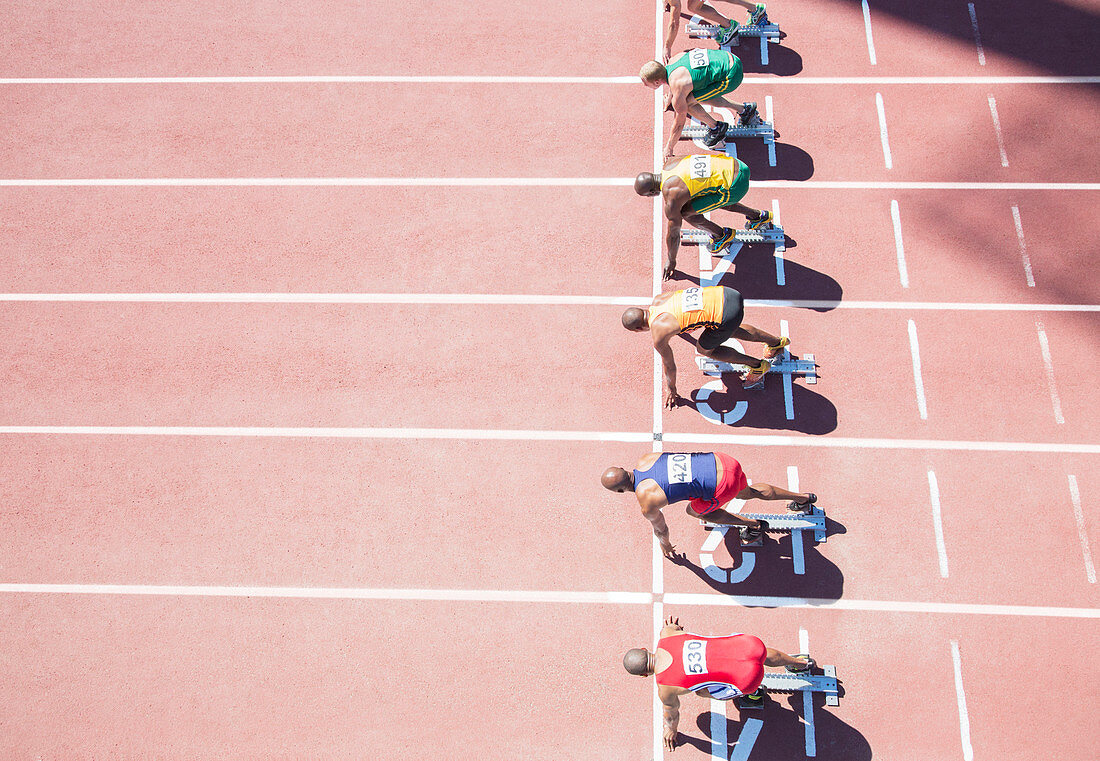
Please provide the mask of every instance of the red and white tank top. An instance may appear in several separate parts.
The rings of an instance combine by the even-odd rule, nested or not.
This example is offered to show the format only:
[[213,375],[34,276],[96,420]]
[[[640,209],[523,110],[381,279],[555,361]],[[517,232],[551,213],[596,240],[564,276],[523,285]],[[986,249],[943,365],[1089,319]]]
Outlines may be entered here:
[[706,690],[714,698],[725,700],[755,691],[763,679],[763,664],[766,657],[766,648],[761,640],[751,635],[704,636],[685,632],[660,639],[657,646],[672,655],[672,663],[664,670],[656,674],[656,683],[696,691]]

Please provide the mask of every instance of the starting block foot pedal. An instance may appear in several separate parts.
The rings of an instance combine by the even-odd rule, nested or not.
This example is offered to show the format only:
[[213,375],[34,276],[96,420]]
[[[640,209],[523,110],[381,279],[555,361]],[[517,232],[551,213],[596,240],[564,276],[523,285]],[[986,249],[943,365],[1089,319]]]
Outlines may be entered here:
[[[773,224],[769,225],[759,230],[735,229],[734,234],[734,240],[742,244],[761,243],[767,243],[775,245],[785,245],[785,233],[782,227]],[[695,229],[681,230],[681,244],[708,245],[711,241],[710,234],[702,230]]]
[[[739,38],[762,38],[772,42],[779,42],[781,35],[780,29],[778,25],[770,21],[765,14],[756,25],[748,26],[741,26],[731,44],[736,44]],[[717,36],[719,29],[718,25],[694,23],[687,23],[687,33],[689,37],[700,39],[712,39]]]
[[[814,504],[808,512],[796,512],[773,514],[739,513],[740,517],[766,521],[768,525],[767,532],[775,534],[795,531],[796,530],[813,532],[814,540],[817,544],[825,542],[827,537],[826,526],[826,514],[821,508]],[[717,529],[721,525],[707,522],[704,515],[701,519],[704,529]]]
[[808,692],[824,694],[826,705],[833,706],[839,706],[839,687],[837,679],[835,666],[823,666],[821,675],[806,673],[766,673],[761,684],[770,692],[783,693]]

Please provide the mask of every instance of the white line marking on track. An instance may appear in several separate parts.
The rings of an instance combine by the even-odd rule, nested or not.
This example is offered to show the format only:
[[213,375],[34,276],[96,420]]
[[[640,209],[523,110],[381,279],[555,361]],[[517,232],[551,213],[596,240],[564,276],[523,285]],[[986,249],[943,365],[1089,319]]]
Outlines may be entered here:
[[1036,326],[1050,394],[1056,423],[1061,424],[1065,422],[1054,376],[1054,372],[1047,334],[1041,322],[1037,321]]
[[[652,273],[651,292],[654,297],[662,291],[663,261],[663,211],[659,195],[652,200]],[[663,625],[663,566],[664,558],[658,539],[653,535],[651,543],[651,551],[653,607],[653,639],[655,644]],[[652,383],[653,405],[653,416],[651,436],[651,445],[654,452],[662,451],[663,445],[660,439],[663,428],[663,365],[659,356],[654,350]],[[653,93],[653,161],[657,172],[663,165],[663,94],[659,88]],[[653,761],[662,761],[664,757],[663,725],[664,709],[657,692],[657,684],[653,682],[653,714],[652,755]],[[654,58],[659,61],[663,52],[662,31],[664,16],[664,0],[654,0],[655,21],[654,32]]]
[[908,331],[911,353],[916,395],[919,414],[922,420],[927,420],[928,415],[919,352],[919,347],[916,329],[914,321],[910,319],[908,322]]
[[[792,559],[795,575],[805,575],[805,557],[803,533],[803,529],[792,529],[791,533],[792,551]],[[787,471],[788,490],[800,494],[799,477],[797,466],[788,466]],[[808,652],[803,648],[800,652]]]
[[891,200],[890,205],[896,248],[897,259],[900,281],[903,288],[909,288],[909,281],[902,236],[899,206],[897,200]]
[[986,63],[984,51],[979,30],[975,7],[974,3],[968,3],[968,9],[977,51],[978,60],[980,65],[984,67]]
[[[0,293],[0,302],[47,302],[200,303],[223,304],[236,303],[331,304],[404,304],[419,303],[457,305],[541,305],[642,306],[650,304],[652,297],[630,296],[576,296],[568,295],[397,293],[268,293]],[[1100,312],[1100,305],[1075,304],[926,302],[831,301],[823,300],[745,299],[746,306],[769,308],[848,309],[946,311],[1084,312]],[[724,260],[719,271],[724,274],[728,269],[729,261]]]
[[[486,602],[516,602],[582,604],[660,605],[649,592],[599,591],[578,591],[387,588],[214,586],[110,584],[64,584],[0,583],[0,594],[58,594],[124,596],[247,597],[320,599],[359,599]],[[879,612],[957,615],[962,614],[1007,616],[1100,619],[1100,609],[906,601],[893,601],[755,596],[734,596],[715,593],[665,593],[664,604],[694,606],[793,608],[847,610]],[[664,614],[654,609],[655,616]]]
[[[624,187],[633,185],[634,178],[566,177],[541,178],[537,177],[392,177],[208,178],[106,178],[0,179],[0,187],[242,187],[246,186],[293,187],[302,186],[459,187]],[[763,180],[752,184],[757,188],[783,189],[842,190],[875,189],[936,190],[1005,190],[1028,191],[1051,190],[1100,190],[1100,183],[1071,182],[1067,183],[1043,182],[955,182]]]
[[595,77],[591,76],[433,75],[292,75],[288,76],[209,76],[187,77],[101,77],[79,78],[0,78],[0,85],[31,84],[35,85],[56,84],[70,85],[75,84],[113,85],[130,84],[338,84],[522,84],[638,84],[638,76],[617,76]]
[[866,40],[869,55],[870,65],[877,65],[876,55],[873,41],[872,28],[868,0],[862,0],[862,10],[864,19]]
[[665,604],[689,606],[751,607],[809,609],[833,609],[874,612],[937,614],[951,615],[962,614],[1030,617],[1044,617],[1100,619],[1100,609],[1026,606],[908,601],[882,601],[841,599],[837,600],[814,598],[727,595],[716,593],[665,593]]
[[[650,432],[610,432],[554,430],[382,428],[227,427],[148,426],[0,426],[0,435],[82,435],[324,438],[426,440],[568,441],[572,442],[603,441],[631,443],[651,443],[653,438]],[[1002,452],[1100,454],[1100,444],[977,441],[839,437],[817,438],[806,436],[755,434],[721,434],[665,432],[662,441],[676,443],[854,449]]]
[[888,136],[883,99],[881,93],[876,92],[875,98],[880,130],[880,136],[884,158],[885,166],[888,170],[892,168],[892,158],[889,145]]
[[948,578],[948,562],[943,529],[941,504],[937,478],[933,470],[929,469],[927,473],[937,551],[940,573],[942,578]]
[[1085,525],[1079,488],[1076,476],[1071,474],[1068,478],[1071,499],[1073,506],[1076,525],[1083,554],[1088,583],[1096,584],[1097,580],[1096,571],[1092,557]]
[[999,117],[994,96],[991,93],[988,97],[988,102],[993,122],[997,142],[1000,154],[1001,166],[1007,168],[1009,164]]
[[744,721],[742,728],[733,750],[729,757],[729,761],[748,761],[752,750],[761,730],[763,726],[763,721],[759,719],[751,718]]
[[728,752],[726,701],[722,701],[711,698],[709,702],[711,745],[711,754],[712,758],[726,761]]
[[1029,256],[1026,245],[1019,208],[1017,205],[1012,205],[1012,211],[1017,237],[1022,259],[1027,285],[1030,287],[1036,287]]
[[[793,392],[793,383],[791,374],[785,372],[782,376],[784,398],[785,416],[787,420],[794,420]],[[789,325],[787,320],[780,320],[780,333],[781,337],[789,337]]]
[[[774,254],[776,270],[776,281],[778,286],[786,286],[785,269],[785,244],[776,244]],[[772,199],[772,210],[774,218],[774,224],[779,227],[782,227],[779,203],[778,199]]]
[[[522,76],[433,75],[384,76],[366,75],[312,75],[260,76],[134,77],[60,77],[0,78],[0,85],[113,85],[204,84],[387,84],[395,83],[414,84],[619,84],[637,86],[637,75],[596,77],[578,76]],[[743,84],[798,85],[922,84],[939,85],[964,84],[1100,84],[1100,76],[1040,76],[926,76],[828,77],[793,77],[785,78],[746,76]]]
[[[765,120],[774,126],[773,103],[772,96],[765,96]],[[775,167],[777,164],[776,149],[774,140],[767,143],[767,148],[769,160],[769,166]],[[762,44],[764,44],[764,38],[761,38]]]
[[964,761],[973,761],[973,749],[971,744],[969,719],[962,680],[961,667],[961,659],[957,640],[951,640],[951,647],[957,703],[959,716],[961,741]]
[[[803,693],[803,711],[805,742],[805,753],[807,757],[816,757],[816,735],[814,715],[813,694],[808,691]],[[810,655],[808,631],[800,627],[798,636],[799,644],[799,653]],[[793,491],[797,491],[797,477],[790,488]]]

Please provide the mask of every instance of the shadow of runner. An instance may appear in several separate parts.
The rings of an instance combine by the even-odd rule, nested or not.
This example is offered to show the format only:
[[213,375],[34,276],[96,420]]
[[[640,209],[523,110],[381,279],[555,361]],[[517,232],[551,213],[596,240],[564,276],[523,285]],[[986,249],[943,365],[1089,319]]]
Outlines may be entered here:
[[[830,302],[830,306],[816,307],[813,311],[824,312],[831,311],[843,299],[843,288],[836,280],[829,276],[806,266],[793,259],[784,258],[783,265],[785,285],[777,285],[775,253],[774,246],[759,244],[746,244],[737,252],[732,269],[724,275],[720,281],[712,284],[729,286],[737,290],[747,299],[778,300],[806,300]],[[787,241],[788,251],[796,247],[797,243],[788,236]],[[722,224],[722,219],[715,219],[717,223]]]
[[[742,567],[746,561],[745,554],[752,553],[753,570],[744,581],[733,583],[714,578],[702,567],[685,554],[679,554],[672,560],[674,564],[688,569],[714,590],[726,595],[747,596],[811,598],[833,602],[843,596],[844,577],[839,567],[821,554],[822,545],[815,545],[811,537],[803,533],[805,565],[805,575],[794,574],[792,534],[768,534],[761,547],[742,548],[736,527],[730,527],[719,546],[731,560],[725,561],[721,555],[715,558],[716,565],[723,570]],[[828,536],[845,533],[844,526],[828,518]],[[746,512],[765,513],[750,501],[746,507]]]
[[[735,138],[738,159],[750,167],[750,186],[745,201],[753,206],[754,191],[752,181],[788,180],[795,181],[809,180],[814,174],[814,164],[812,156],[798,146],[777,141],[775,145],[776,155],[776,167],[769,166],[768,148],[761,138]],[[759,108],[763,112],[763,104],[759,103]],[[755,193],[765,192],[756,189]]]

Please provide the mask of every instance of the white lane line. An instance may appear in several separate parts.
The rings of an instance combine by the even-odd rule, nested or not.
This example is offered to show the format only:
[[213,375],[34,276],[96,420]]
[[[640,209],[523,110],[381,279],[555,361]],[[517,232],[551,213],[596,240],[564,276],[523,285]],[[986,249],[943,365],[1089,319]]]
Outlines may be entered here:
[[910,319],[908,322],[908,331],[915,385],[918,409],[921,420],[927,420],[928,415],[922,374],[918,340],[914,321]]
[[1056,423],[1061,424],[1065,422],[1054,376],[1054,372],[1047,334],[1041,322],[1037,321],[1036,326],[1050,394]]
[[[394,588],[216,586],[109,584],[64,584],[0,583],[0,594],[54,594],[128,596],[235,597],[399,600],[589,604],[654,605],[654,596],[648,592],[606,591],[576,591]],[[960,614],[1033,617],[1100,619],[1100,609],[1056,607],[898,601],[752,596],[733,596],[716,593],[665,593],[663,603],[671,605],[732,607],[756,607],[846,610],[876,612],[955,615]]]
[[951,640],[951,646],[957,702],[959,716],[961,741],[964,761],[973,761],[973,749],[971,744],[969,719],[962,679],[961,668],[961,661],[958,643],[956,640]]
[[899,206],[897,200],[891,200],[890,209],[895,239],[897,259],[900,281],[903,288],[909,288],[909,279],[905,257],[901,226]]
[[[776,281],[778,286],[786,286],[785,269],[785,243],[776,244],[774,253],[776,272]],[[779,203],[778,199],[772,199],[772,210],[774,218],[774,224],[779,227],[782,227]]]
[[664,602],[669,605],[696,606],[789,608],[794,609],[827,609],[874,612],[937,614],[952,615],[961,614],[1030,617],[1100,619],[1100,608],[1076,608],[933,602],[853,600],[844,598],[837,600],[814,598],[727,595],[718,593],[670,593],[665,593]]
[[984,66],[986,65],[984,50],[982,43],[976,15],[975,5],[972,3],[968,3],[968,9],[972,25],[972,29],[975,40],[979,65]]
[[1027,284],[1030,287],[1036,287],[1029,256],[1026,245],[1019,208],[1017,205],[1012,205],[1012,212]]
[[880,136],[884,158],[885,166],[888,170],[892,168],[892,159],[889,145],[887,128],[885,116],[883,99],[881,93],[876,92],[876,105],[880,129]]
[[[773,104],[772,96],[765,96],[765,118],[768,123],[774,125]],[[774,140],[767,143],[767,148],[769,159],[769,166],[775,167],[777,164],[776,150]],[[764,42],[764,38],[761,38],[762,45],[766,46]],[[730,144],[733,145],[732,141]]]
[[[816,757],[816,735],[814,719],[813,693],[806,690],[803,694],[803,710],[805,741],[805,753],[807,757]],[[810,654],[808,631],[804,628],[799,628],[799,653]],[[793,486],[791,491],[798,491]]]
[[[792,549],[792,558],[795,575],[805,575],[805,558],[803,534],[803,529],[792,529],[791,533]],[[800,494],[799,477],[797,466],[788,466],[787,471],[788,490]],[[801,652],[807,652],[804,648]]]
[[749,761],[751,752],[763,726],[763,721],[759,719],[751,718],[744,721],[744,723],[735,746],[729,757],[729,761]]
[[746,84],[790,85],[991,85],[1014,84],[1068,84],[1072,85],[1100,83],[1100,76],[917,76],[913,77],[891,76],[857,77],[762,77],[746,76],[742,82]]
[[[0,85],[72,85],[227,84],[386,84],[618,84],[637,86],[637,75],[596,77],[576,76],[522,76],[433,75],[384,76],[368,75],[311,75],[261,76],[134,77],[52,77],[0,78]],[[799,85],[919,84],[942,85],[965,84],[1100,84],[1100,76],[1041,76],[920,76],[834,77],[796,77],[784,78],[746,76],[744,84]]]
[[[549,430],[386,428],[228,427],[150,426],[0,426],[0,435],[84,435],[214,437],[392,439],[401,440],[467,440],[544,441],[650,443],[653,439],[651,432],[616,432]],[[1049,453],[1100,454],[1100,444],[977,441],[883,438],[815,437],[759,434],[723,434],[664,432],[662,442],[702,444],[729,444],[745,446],[802,447],[811,448]]]
[[246,597],[332,599],[414,600],[431,601],[559,603],[582,604],[652,604],[653,596],[646,592],[604,592],[527,590],[387,588],[218,586],[103,584],[30,584],[0,583],[0,593],[25,594],[77,594],[139,596],[228,597]]
[[[651,541],[651,588],[653,596],[652,616],[653,642],[657,642],[663,625],[664,609],[662,598],[664,589],[663,578],[663,566],[664,558],[658,539],[654,536]],[[651,293],[654,297],[662,291],[663,259],[663,211],[659,196],[652,198],[652,272]],[[653,414],[651,437],[651,445],[654,452],[662,451],[661,435],[663,428],[663,366],[659,355],[654,350],[652,374]],[[658,89],[653,92],[653,105],[652,158],[654,167],[658,169],[663,165],[663,93]],[[652,687],[653,724],[652,729],[652,761],[664,761],[663,721],[664,709],[657,692],[657,686],[655,681]],[[662,53],[664,10],[664,0],[654,0],[654,58],[660,61]]]
[[[793,389],[792,375],[789,373],[782,373],[785,414],[786,420],[794,420]],[[789,337],[789,325],[787,320],[780,320],[780,333],[781,337]]]
[[[0,302],[177,303],[205,303],[216,304],[249,303],[314,304],[416,304],[422,303],[442,305],[534,305],[645,306],[651,303],[652,297],[630,296],[539,295],[517,294],[368,293],[164,293],[0,293]],[[944,311],[1084,312],[1100,312],[1100,305],[1073,304],[929,302],[899,302],[767,299],[745,299],[746,306],[770,308],[846,309]],[[723,260],[725,267],[714,271],[715,276],[727,272],[729,261]]]
[[937,478],[933,470],[928,469],[928,480],[934,528],[940,573],[942,578],[948,578],[948,561],[945,544],[940,497]]
[[130,84],[371,84],[623,84],[635,84],[639,82],[637,76],[615,76],[595,77],[591,76],[455,75],[292,75],[288,76],[208,76],[186,77],[101,77],[75,78],[0,78],[0,85],[30,84],[34,85],[73,84],[113,85]]
[[988,102],[995,130],[996,138],[1000,154],[1001,166],[1007,168],[1009,164],[1004,141],[1001,125],[994,96],[991,93],[988,97]]
[[566,177],[409,177],[247,177],[195,178],[128,178],[50,179],[0,179],[0,187],[79,187],[96,186],[148,187],[177,186],[181,187],[264,186],[381,186],[385,187],[422,186],[442,187],[505,186],[541,187],[552,186],[632,186],[634,178]]
[[1076,476],[1071,474],[1067,476],[1073,506],[1076,525],[1083,554],[1088,582],[1095,585],[1097,581],[1096,572],[1085,527],[1080,492]]
[[[419,187],[624,187],[633,185],[634,178],[568,177],[320,177],[241,177],[212,178],[193,177],[189,178],[62,178],[42,179],[14,178],[0,179],[0,187],[231,187],[254,186],[275,187],[322,186]],[[1100,183],[1070,182],[957,182],[762,180],[753,184],[757,188],[784,189],[834,189],[838,190],[869,189],[943,190],[1008,190],[1027,191],[1050,190],[1100,190]]]
[[873,41],[871,20],[868,0],[862,0],[862,8],[864,20],[867,46],[869,55],[870,65],[877,65],[876,55]]

